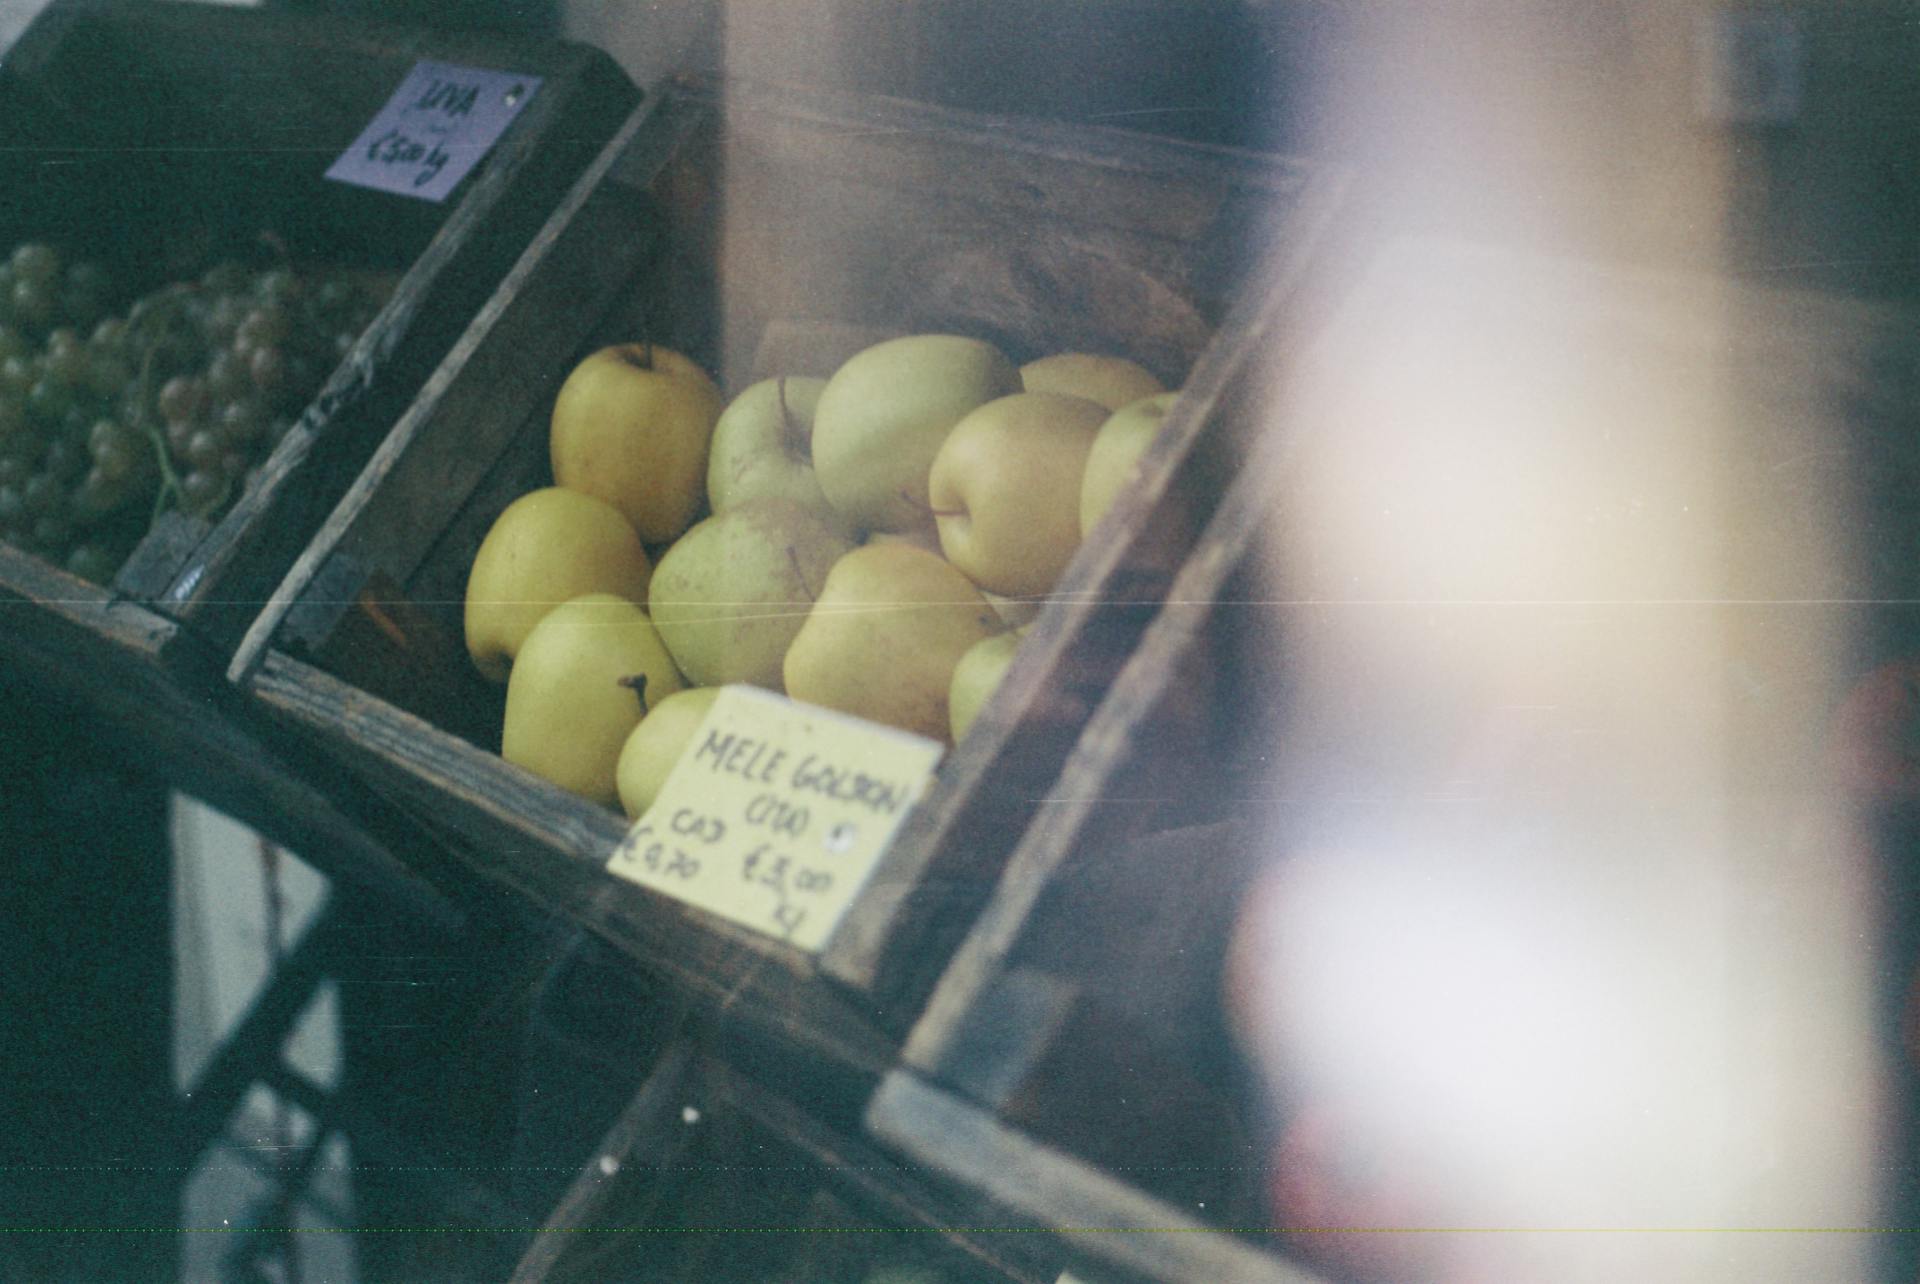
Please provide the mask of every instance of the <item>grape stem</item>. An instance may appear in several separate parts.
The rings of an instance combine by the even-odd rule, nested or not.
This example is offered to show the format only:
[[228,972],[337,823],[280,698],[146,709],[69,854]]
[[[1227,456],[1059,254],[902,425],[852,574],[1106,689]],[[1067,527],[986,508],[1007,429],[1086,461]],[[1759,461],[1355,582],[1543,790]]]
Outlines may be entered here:
[[153,423],[148,408],[152,395],[152,370],[157,343],[150,340],[143,354],[140,375],[137,428],[146,436],[153,447],[161,475],[161,481],[149,521],[149,527],[165,512],[170,499],[177,505],[182,494],[180,481],[171,464],[168,448],[162,430]]

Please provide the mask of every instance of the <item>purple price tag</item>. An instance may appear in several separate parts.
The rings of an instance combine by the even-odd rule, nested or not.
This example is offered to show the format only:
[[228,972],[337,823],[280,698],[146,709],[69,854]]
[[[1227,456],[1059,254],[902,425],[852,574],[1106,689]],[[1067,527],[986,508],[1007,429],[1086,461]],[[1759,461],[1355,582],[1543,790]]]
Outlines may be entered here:
[[438,202],[482,159],[543,83],[538,77],[431,62],[416,63],[390,99],[349,148],[325,172],[328,179]]

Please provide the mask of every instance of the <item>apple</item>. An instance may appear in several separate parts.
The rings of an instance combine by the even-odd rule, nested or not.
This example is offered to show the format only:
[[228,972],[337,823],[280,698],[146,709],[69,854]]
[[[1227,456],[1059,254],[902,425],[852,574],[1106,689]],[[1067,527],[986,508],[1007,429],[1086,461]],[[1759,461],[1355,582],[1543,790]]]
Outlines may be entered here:
[[650,705],[682,689],[685,684],[649,618],[637,605],[611,594],[597,593],[580,596],[550,610],[526,637],[508,683],[501,756],[595,803],[617,803],[616,768],[624,744]]
[[994,400],[969,413],[951,431],[931,467],[929,493],[945,556],[979,587],[1007,596],[1044,594],[1051,589],[1079,546],[1078,500],[1088,455],[1107,412],[1101,405],[1081,398],[1049,393],[1020,393]]
[[720,393],[708,375],[686,356],[656,345],[631,343],[605,347],[586,358],[566,377],[552,412],[550,449],[553,475],[557,485],[610,502],[625,515],[646,545],[670,542],[693,521],[703,501],[711,435],[721,409]]
[[979,641],[1002,631],[997,615],[964,575],[938,556],[902,542],[864,545],[845,554],[834,564],[807,619],[786,654],[783,669],[787,691],[790,696],[944,741],[951,729],[948,704],[953,671],[966,651]]
[[560,488],[544,488],[518,498],[501,513],[484,538],[470,570],[465,604],[465,633],[468,650],[481,672],[494,681],[503,681],[527,634],[556,603],[591,592],[607,592],[631,600],[644,600],[652,567],[636,533],[619,511],[601,500]]
[[928,521],[928,472],[950,429],[978,405],[1020,390],[1018,370],[990,343],[953,335],[918,335],[884,341],[853,356],[832,375],[814,409],[813,456],[820,485],[829,503],[857,530],[910,531]]
[[828,516],[788,499],[765,498],[747,501],[698,523],[667,550],[655,571],[648,599],[651,615],[675,661],[697,686],[742,682],[780,690],[782,659],[805,619],[833,564],[854,545]]
[[937,554],[941,552],[937,527],[930,518],[926,524],[909,531],[896,532],[878,531],[870,533],[863,542],[868,544],[901,543],[912,545]]
[[718,695],[718,687],[698,687],[678,691],[657,702],[628,736],[616,764],[617,793],[628,818],[638,819],[653,802]]
[[1165,393],[1136,401],[1115,412],[1102,424],[1087,460],[1080,491],[1079,519],[1082,538],[1087,536],[1137,474],[1137,463],[1158,433],[1164,419],[1179,394]]
[[1063,353],[1039,359],[1020,368],[1023,390],[1030,392],[1051,392],[1082,397],[1096,402],[1112,412],[1136,401],[1164,392],[1166,387],[1150,371],[1125,358],[1082,353]]
[[956,744],[962,740],[976,717],[1003,680],[1022,640],[1020,635],[1010,631],[986,638],[976,643],[961,656],[952,675],[949,692],[949,714],[952,739]]
[[711,510],[717,514],[753,498],[785,498],[825,514],[832,514],[815,473],[812,457],[814,410],[826,380],[816,378],[782,377],[762,381],[747,388],[723,411],[713,431],[707,477],[707,492]]

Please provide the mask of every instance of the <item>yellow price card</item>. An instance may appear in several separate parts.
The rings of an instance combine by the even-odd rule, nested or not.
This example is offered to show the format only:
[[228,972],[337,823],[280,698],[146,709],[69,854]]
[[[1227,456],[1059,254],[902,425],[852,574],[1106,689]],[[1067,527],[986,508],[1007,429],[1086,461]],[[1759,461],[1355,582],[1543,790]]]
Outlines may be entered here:
[[928,783],[946,746],[936,741],[800,702],[749,685],[723,688],[648,811],[636,821],[610,858],[610,872],[811,952],[821,950]]

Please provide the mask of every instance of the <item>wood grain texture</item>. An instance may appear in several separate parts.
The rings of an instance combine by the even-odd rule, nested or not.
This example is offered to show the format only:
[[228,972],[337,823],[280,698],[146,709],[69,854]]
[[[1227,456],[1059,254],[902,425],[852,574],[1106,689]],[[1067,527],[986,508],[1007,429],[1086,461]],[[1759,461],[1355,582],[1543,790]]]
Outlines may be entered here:
[[[992,1233],[982,1205],[925,1182],[915,1171],[790,1099],[779,1087],[756,1082],[690,1041],[676,1045],[647,1079],[583,1167],[514,1277],[518,1284],[541,1284],[608,1279],[838,1280],[861,1277],[885,1263],[925,1266],[948,1278],[1021,1284],[1054,1284],[1064,1259],[1057,1246],[1032,1235]],[[754,1235],[702,1234],[714,1226],[755,1230]],[[626,1240],[611,1231],[640,1227],[657,1233]]]
[[1024,1221],[1050,1229],[1089,1260],[1126,1273],[1128,1278],[1153,1281],[1230,1280],[1247,1284],[1314,1284],[1318,1277],[1293,1266],[1234,1235],[1219,1233],[1171,1206],[1145,1196],[1121,1180],[1034,1141],[996,1121],[991,1114],[923,1081],[908,1070],[889,1073],[868,1109],[866,1123],[873,1134],[911,1159],[973,1190],[985,1192]]

